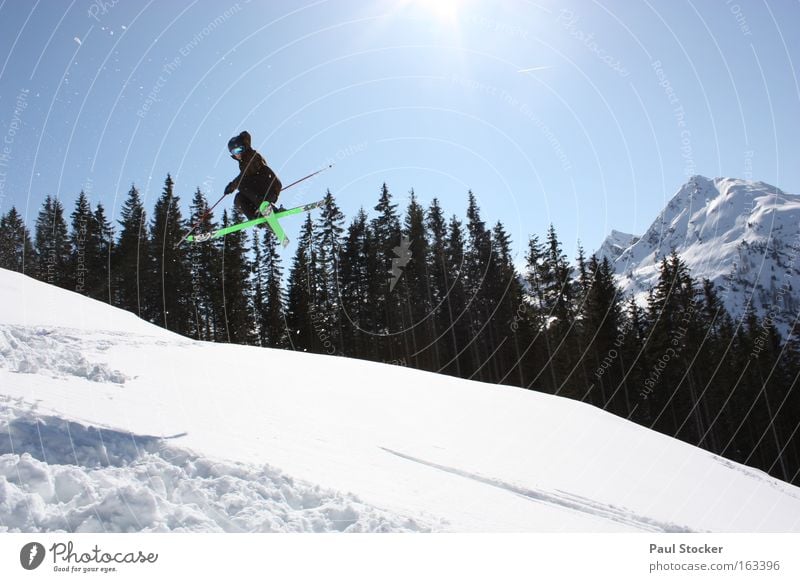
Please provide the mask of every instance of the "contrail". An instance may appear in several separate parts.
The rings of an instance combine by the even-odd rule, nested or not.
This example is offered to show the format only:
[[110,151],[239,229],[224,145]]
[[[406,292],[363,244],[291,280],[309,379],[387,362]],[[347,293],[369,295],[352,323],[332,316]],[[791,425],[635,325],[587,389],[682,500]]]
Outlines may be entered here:
[[523,69],[518,70],[518,73],[524,73],[542,70],[549,69],[553,67],[551,66],[537,66],[539,67],[534,67]]

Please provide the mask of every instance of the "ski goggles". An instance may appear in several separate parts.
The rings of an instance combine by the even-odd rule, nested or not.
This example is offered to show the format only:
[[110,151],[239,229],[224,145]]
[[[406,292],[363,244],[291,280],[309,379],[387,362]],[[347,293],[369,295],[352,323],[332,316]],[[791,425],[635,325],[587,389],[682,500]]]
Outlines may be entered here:
[[237,146],[230,150],[231,154],[236,155],[242,154],[244,150],[244,146]]

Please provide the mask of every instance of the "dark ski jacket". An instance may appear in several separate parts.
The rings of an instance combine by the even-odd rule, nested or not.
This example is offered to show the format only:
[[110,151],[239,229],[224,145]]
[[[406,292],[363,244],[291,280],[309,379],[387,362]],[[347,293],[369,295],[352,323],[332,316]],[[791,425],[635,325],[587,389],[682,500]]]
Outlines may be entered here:
[[276,190],[280,192],[281,184],[274,172],[267,164],[264,158],[250,146],[249,134],[243,131],[243,135],[246,134],[245,139],[246,148],[241,155],[241,159],[237,160],[239,164],[240,173],[229,183],[229,189],[234,190],[242,190],[260,193],[265,193],[269,190]]

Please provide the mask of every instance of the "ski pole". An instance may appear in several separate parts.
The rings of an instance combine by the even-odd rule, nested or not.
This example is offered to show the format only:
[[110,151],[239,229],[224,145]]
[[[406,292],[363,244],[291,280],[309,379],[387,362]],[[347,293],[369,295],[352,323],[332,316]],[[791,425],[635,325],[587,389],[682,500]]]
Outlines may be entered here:
[[283,187],[281,191],[282,192],[310,178],[334,166],[331,164],[302,178],[293,182],[287,186]]

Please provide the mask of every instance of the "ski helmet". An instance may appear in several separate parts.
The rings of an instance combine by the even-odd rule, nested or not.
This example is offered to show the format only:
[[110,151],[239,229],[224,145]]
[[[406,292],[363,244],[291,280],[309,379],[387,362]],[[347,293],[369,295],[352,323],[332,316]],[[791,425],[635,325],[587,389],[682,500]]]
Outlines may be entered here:
[[239,136],[235,136],[229,140],[228,145],[229,152],[233,155],[241,154],[245,150],[244,145],[241,140]]
[[245,150],[250,148],[251,138],[250,134],[246,131],[244,131],[229,140],[228,145],[229,152],[233,155],[241,154]]

